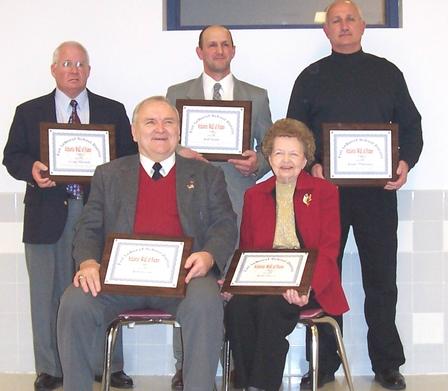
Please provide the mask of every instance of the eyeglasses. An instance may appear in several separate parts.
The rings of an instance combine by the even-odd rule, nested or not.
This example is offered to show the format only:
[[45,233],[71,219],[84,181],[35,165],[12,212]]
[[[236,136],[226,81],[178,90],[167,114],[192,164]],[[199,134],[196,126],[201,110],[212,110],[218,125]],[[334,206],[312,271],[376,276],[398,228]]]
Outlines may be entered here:
[[73,62],[69,60],[66,60],[61,63],[61,64],[63,68],[72,68],[74,67],[78,69],[82,69],[87,65],[79,61]]

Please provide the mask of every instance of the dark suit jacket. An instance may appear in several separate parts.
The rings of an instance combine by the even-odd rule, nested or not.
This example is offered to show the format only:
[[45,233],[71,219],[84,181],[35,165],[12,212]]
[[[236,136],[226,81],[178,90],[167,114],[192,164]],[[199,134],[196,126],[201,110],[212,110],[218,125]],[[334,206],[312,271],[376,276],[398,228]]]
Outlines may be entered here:
[[[223,272],[228,259],[233,253],[237,237],[236,217],[226,190],[226,185],[222,171],[214,166],[196,160],[183,158],[176,155],[176,193],[179,216],[184,235],[194,238],[193,251],[207,251],[212,254],[219,274]],[[140,168],[139,154],[114,160],[97,168],[91,183],[91,194],[80,219],[74,239],[74,257],[77,268],[84,260],[93,259],[100,261],[106,238],[111,232],[128,233],[133,232],[138,190],[139,166]]]
[[[18,105],[11,127],[8,140],[5,147],[3,163],[14,178],[26,181],[27,185],[24,202],[25,206],[23,241],[27,243],[42,244],[56,243],[63,231],[67,216],[68,206],[65,185],[59,185],[52,188],[42,189],[37,186],[32,177],[32,168],[34,161],[41,160],[40,153],[40,122],[56,122],[56,113],[54,96],[55,90],[49,94]],[[107,124],[115,124],[117,157],[136,153],[136,145],[132,139],[129,121],[124,106],[119,102],[88,92],[90,115],[90,123]]]
[[[317,249],[318,253],[312,284],[316,299],[325,311],[330,314],[340,314],[348,310],[348,305],[341,284],[337,263],[340,235],[339,200],[337,188],[329,182],[311,176],[303,170],[298,178],[294,195],[294,206],[296,226],[303,240],[302,246],[312,249]],[[240,248],[245,249],[271,249],[273,245],[276,221],[275,176],[249,189],[245,194],[240,239]]]

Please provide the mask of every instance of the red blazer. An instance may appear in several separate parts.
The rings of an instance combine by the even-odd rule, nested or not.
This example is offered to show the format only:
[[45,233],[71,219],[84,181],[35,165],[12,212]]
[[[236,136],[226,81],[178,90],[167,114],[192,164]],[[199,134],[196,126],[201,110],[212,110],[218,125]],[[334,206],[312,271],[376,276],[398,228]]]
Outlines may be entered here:
[[[340,239],[339,195],[336,187],[328,181],[313,177],[302,170],[298,178],[294,195],[294,205],[296,224],[304,242],[303,246],[318,251],[315,269],[311,285],[317,300],[325,312],[336,315],[346,312],[349,308],[341,284],[339,270],[337,264]],[[247,190],[245,194],[240,234],[240,248],[247,250],[255,250],[272,249],[276,223],[275,176]]]

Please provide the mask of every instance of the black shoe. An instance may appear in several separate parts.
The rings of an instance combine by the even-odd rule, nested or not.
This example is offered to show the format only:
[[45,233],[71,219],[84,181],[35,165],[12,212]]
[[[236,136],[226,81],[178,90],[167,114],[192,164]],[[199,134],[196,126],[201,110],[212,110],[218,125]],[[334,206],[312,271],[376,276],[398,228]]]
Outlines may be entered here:
[[[318,374],[318,388],[322,387],[326,384],[335,380],[335,378],[334,373],[329,372],[325,372],[319,371]],[[312,374],[308,371],[302,378],[301,380],[300,387],[301,390],[312,389]]]
[[[123,389],[128,389],[133,388],[133,382],[132,378],[127,375],[126,374],[122,369],[121,371],[113,372],[111,375],[111,380],[110,385],[113,387]],[[102,381],[102,375],[95,375],[95,381],[101,383]]]
[[402,374],[397,370],[393,369],[389,369],[379,372],[375,373],[375,380],[383,387],[387,389],[394,390],[401,390],[406,388],[406,383],[404,378]]
[[183,390],[184,386],[183,381],[183,377],[182,370],[177,370],[175,374],[172,378],[171,383],[171,389],[174,390]]
[[50,375],[46,373],[40,373],[37,377],[34,383],[34,389],[37,391],[43,391],[52,390],[62,386],[63,380],[61,377],[55,377]]

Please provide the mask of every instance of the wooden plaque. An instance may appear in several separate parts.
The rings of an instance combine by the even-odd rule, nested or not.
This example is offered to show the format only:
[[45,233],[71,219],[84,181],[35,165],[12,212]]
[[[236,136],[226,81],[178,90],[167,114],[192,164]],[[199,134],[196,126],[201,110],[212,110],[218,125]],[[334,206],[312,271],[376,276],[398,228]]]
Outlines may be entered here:
[[225,161],[229,159],[247,159],[241,154],[250,148],[251,132],[251,123],[252,101],[203,100],[177,99],[176,104],[180,116],[181,130],[181,145],[194,150],[202,154],[207,160],[214,161]]
[[50,179],[58,183],[89,183],[93,175],[96,166],[107,162],[116,158],[115,131],[115,126],[107,124],[64,124],[58,123],[42,122],[40,125],[40,147],[41,161],[48,167],[48,171],[42,174],[47,175]]
[[186,289],[185,278],[188,271],[184,268],[186,259],[190,255],[192,246],[192,239],[188,237],[177,238],[173,237],[165,237],[150,235],[139,235],[115,233],[108,236],[102,258],[100,272],[102,291],[115,294],[159,296],[184,297]]
[[[317,254],[315,250],[307,249],[296,249],[292,250],[280,249],[249,251],[245,251],[238,249],[235,253],[232,260],[221,291],[234,294],[253,295],[281,295],[288,289],[296,289],[300,295],[307,295],[309,292]],[[243,274],[250,269],[254,270],[258,267],[264,277],[257,281],[253,280],[248,283]],[[269,284],[263,285],[263,280],[269,272],[269,265],[272,270],[272,279]],[[281,274],[276,274],[275,268],[279,269],[285,267]],[[301,268],[301,280],[297,281],[299,271]],[[242,261],[244,264],[239,265]],[[303,262],[303,266],[299,264]]]

